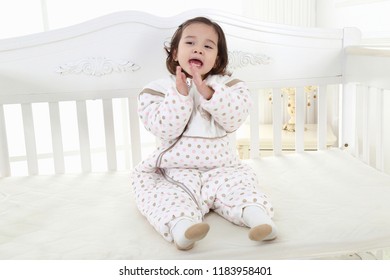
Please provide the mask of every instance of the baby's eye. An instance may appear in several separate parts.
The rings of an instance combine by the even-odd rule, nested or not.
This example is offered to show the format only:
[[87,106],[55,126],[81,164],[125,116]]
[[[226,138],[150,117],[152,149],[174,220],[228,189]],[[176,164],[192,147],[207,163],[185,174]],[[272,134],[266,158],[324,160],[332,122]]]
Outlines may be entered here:
[[213,47],[209,45],[205,45],[205,48],[212,49],[213,49]]
[[186,43],[185,41],[185,44],[192,45],[195,43],[191,41],[187,41]]

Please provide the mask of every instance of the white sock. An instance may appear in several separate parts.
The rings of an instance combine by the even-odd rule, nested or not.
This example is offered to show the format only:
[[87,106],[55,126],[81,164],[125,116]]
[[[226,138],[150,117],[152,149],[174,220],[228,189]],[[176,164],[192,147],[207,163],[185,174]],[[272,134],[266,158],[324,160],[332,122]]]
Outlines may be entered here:
[[244,208],[242,216],[244,223],[252,229],[249,232],[249,239],[256,241],[260,241],[265,240],[263,241],[271,240],[275,239],[277,235],[277,231],[276,226],[272,220],[265,211],[266,210],[259,206],[251,205]]
[[207,223],[196,223],[192,220],[184,218],[182,218],[174,224],[174,225],[171,229],[171,233],[177,248],[181,250],[187,250],[191,249],[194,245],[196,241],[198,241],[202,239],[206,236],[208,232],[210,227]]

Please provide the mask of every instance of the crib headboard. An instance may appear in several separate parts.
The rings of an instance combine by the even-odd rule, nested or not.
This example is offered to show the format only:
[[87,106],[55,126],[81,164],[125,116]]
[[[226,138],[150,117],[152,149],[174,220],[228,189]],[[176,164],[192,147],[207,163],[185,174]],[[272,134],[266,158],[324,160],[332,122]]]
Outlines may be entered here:
[[[178,25],[189,18],[202,15],[209,17],[219,23],[226,33],[230,59],[229,68],[234,76],[246,81],[251,89],[255,103],[259,103],[258,89],[272,88],[273,96],[274,152],[280,152],[280,131],[282,126],[280,88],[285,87],[297,87],[297,108],[296,151],[303,151],[303,144],[298,144],[303,138],[303,112],[304,103],[303,87],[309,85],[319,85],[319,100],[324,99],[327,85],[343,84],[344,60],[343,47],[356,43],[360,38],[356,29],[333,29],[301,28],[260,22],[242,17],[211,10],[192,10],[176,16],[163,18],[140,12],[132,11],[118,12],[70,27],[22,37],[0,40],[0,175],[7,176],[13,174],[13,165],[22,164],[29,175],[39,174],[41,162],[52,162],[53,173],[68,172],[67,157],[79,158],[80,170],[84,172],[94,171],[94,152],[103,154],[106,163],[105,170],[117,170],[123,160],[125,168],[130,168],[140,161],[143,155],[140,148],[143,143],[137,113],[137,96],[141,88],[150,81],[166,76],[164,43],[168,41]],[[257,158],[259,145],[258,112],[256,105],[251,115],[251,156]],[[318,105],[319,140],[326,134],[326,105]],[[95,125],[103,132],[104,137],[95,142]],[[74,143],[66,144],[64,134],[74,137]],[[318,140],[318,148],[325,148],[325,142]],[[122,113],[122,119],[115,114],[119,109]],[[49,142],[42,146],[42,136]],[[19,136],[18,141],[10,140],[15,135]],[[70,110],[67,114],[63,108],[68,106]],[[18,115],[9,113],[12,108]],[[64,127],[68,120],[72,124]],[[100,117],[93,114],[100,111]],[[120,151],[125,152],[122,158]]]

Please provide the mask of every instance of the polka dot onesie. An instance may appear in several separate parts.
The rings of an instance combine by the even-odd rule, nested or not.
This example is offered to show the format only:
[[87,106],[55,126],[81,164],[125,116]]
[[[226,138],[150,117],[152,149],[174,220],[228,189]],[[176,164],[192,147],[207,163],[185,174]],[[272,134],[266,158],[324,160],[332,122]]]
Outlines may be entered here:
[[195,85],[190,85],[189,96],[183,96],[177,92],[175,76],[153,82],[144,88],[139,97],[139,115],[145,127],[160,139],[161,145],[155,152],[137,166],[132,175],[132,182],[138,208],[156,230],[168,241],[172,241],[170,230],[179,219],[190,219],[196,223],[201,222],[205,214],[212,210],[233,223],[244,227],[242,211],[245,206],[256,205],[262,207],[271,218],[273,215],[273,208],[266,195],[260,191],[255,173],[251,168],[239,160],[235,151],[230,146],[228,133],[233,132],[243,123],[248,115],[251,104],[250,95],[245,83],[229,76],[214,75],[206,79],[207,84],[215,91],[213,97],[209,100],[204,99],[197,91]]

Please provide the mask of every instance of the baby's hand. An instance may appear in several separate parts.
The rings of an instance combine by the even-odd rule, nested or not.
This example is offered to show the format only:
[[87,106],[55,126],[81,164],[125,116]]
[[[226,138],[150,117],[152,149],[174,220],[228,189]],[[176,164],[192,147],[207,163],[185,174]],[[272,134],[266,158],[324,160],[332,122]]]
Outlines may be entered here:
[[182,70],[180,66],[177,66],[176,69],[176,87],[178,92],[182,95],[187,96],[188,94],[188,87],[186,81],[186,75],[180,70]]
[[192,73],[193,77],[193,81],[197,89],[202,96],[207,100],[211,99],[214,93],[214,90],[210,87],[207,85],[205,80],[202,80],[202,78],[200,74],[197,70],[196,67],[191,66]]

